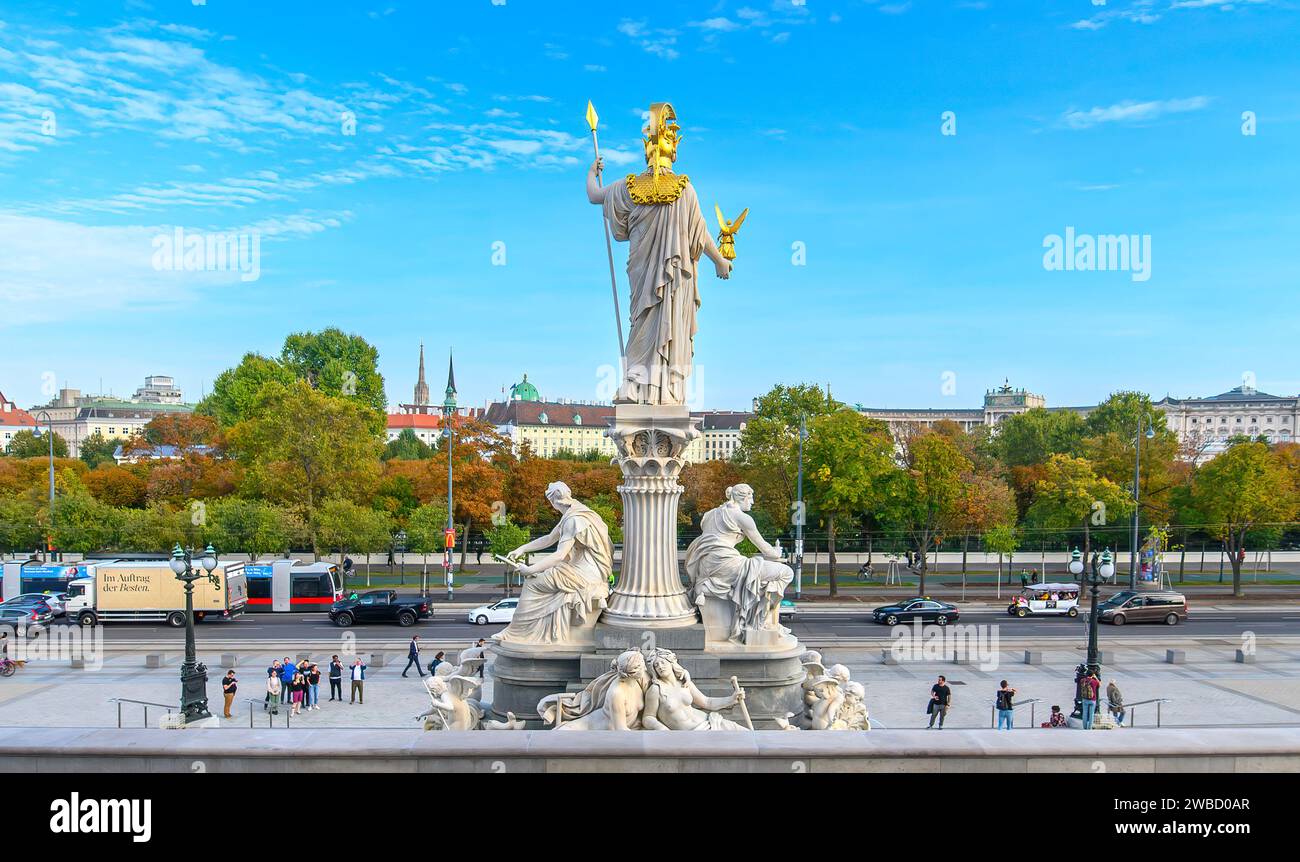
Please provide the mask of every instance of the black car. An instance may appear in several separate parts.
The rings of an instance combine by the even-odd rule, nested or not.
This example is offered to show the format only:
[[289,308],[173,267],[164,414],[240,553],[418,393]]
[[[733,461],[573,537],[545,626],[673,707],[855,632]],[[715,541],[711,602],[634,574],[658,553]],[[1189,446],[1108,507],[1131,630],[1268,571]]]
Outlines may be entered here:
[[873,618],[875,622],[892,626],[902,623],[909,623],[919,619],[924,623],[935,623],[942,626],[959,619],[959,610],[952,605],[926,597],[917,597],[873,610]]
[[330,619],[339,627],[347,627],[357,623],[368,623],[381,622],[394,623],[406,627],[431,616],[431,611],[427,600],[418,596],[405,597],[392,590],[379,590],[364,593],[354,598],[345,599],[334,603],[329,612]]

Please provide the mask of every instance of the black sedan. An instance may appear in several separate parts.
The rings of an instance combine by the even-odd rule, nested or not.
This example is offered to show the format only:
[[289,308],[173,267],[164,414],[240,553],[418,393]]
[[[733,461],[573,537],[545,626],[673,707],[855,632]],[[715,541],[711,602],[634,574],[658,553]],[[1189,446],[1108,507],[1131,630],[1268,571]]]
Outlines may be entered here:
[[902,623],[909,623],[919,619],[922,623],[934,623],[942,626],[959,619],[959,610],[952,605],[926,597],[918,597],[873,610],[873,620],[878,623],[892,626]]
[[348,627],[356,623],[394,623],[404,627],[414,625],[417,621],[431,617],[431,610],[426,599],[416,596],[402,596],[392,590],[378,590],[364,593],[355,598],[344,599],[333,604],[329,613],[330,619],[339,627]]

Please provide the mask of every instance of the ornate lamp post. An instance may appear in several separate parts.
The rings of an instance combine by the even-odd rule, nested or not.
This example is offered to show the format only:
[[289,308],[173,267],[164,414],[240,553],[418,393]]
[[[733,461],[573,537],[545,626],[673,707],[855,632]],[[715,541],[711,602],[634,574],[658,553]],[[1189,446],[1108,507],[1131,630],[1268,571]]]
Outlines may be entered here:
[[194,627],[193,600],[193,583],[205,577],[215,586],[220,587],[220,579],[213,574],[218,564],[216,553],[211,544],[206,547],[200,562],[202,571],[198,571],[193,567],[191,553],[177,544],[173,550],[170,566],[178,580],[185,584],[185,596],[186,644],[185,659],[181,667],[181,712],[186,724],[210,718],[206,691],[207,677],[207,667],[197,661]]
[[[46,548],[47,558],[52,558],[54,549],[55,497],[54,448],[54,433],[52,425],[52,420],[47,411],[42,410],[34,417],[39,420],[43,415],[49,438],[49,507],[50,517]],[[39,438],[42,432],[39,423],[33,430],[34,437]]]
[[[1087,654],[1085,662],[1076,668],[1075,710],[1071,717],[1082,720],[1082,703],[1079,697],[1079,682],[1087,673],[1096,673],[1100,678],[1100,666],[1098,656],[1098,621],[1099,589],[1102,580],[1107,580],[1114,575],[1113,557],[1108,547],[1102,554],[1100,567],[1088,580],[1090,587],[1090,603]],[[1084,568],[1079,550],[1075,548],[1069,568],[1071,573],[1077,576],[1083,572]]]

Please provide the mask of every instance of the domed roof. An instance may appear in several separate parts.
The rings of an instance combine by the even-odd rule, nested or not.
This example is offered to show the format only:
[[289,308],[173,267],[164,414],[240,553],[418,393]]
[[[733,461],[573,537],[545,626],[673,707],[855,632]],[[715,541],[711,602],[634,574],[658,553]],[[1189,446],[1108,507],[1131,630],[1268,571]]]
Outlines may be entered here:
[[512,401],[514,400],[536,402],[541,400],[539,393],[535,386],[528,381],[526,373],[524,374],[522,381],[511,386],[509,396]]

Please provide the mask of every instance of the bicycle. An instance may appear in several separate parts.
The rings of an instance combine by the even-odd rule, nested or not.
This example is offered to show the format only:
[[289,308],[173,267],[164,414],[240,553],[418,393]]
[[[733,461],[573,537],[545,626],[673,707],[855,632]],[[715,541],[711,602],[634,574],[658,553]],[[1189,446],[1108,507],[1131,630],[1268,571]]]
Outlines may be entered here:
[[857,578],[859,582],[866,583],[872,582],[874,578],[874,568],[869,564],[865,564],[864,566],[860,567],[857,573]]
[[0,677],[12,677],[20,666],[20,663],[10,659],[6,658],[0,661]]

